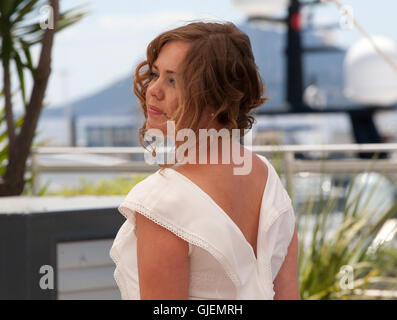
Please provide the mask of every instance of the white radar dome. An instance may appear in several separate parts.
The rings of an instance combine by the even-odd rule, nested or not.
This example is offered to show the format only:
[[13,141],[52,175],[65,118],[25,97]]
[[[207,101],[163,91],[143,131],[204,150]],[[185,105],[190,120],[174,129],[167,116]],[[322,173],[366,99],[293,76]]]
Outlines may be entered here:
[[[345,57],[344,64],[344,88],[346,97],[354,101],[368,105],[388,106],[397,102],[397,71],[378,54],[368,39],[364,38],[353,45],[348,51]],[[392,40],[383,36],[374,36],[373,39],[377,46],[397,65],[397,44]]]

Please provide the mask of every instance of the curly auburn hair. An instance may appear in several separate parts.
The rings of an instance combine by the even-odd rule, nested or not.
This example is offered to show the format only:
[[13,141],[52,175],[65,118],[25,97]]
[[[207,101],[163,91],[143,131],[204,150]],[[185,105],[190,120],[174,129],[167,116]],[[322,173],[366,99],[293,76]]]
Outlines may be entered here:
[[[190,23],[162,33],[150,42],[147,48],[147,59],[137,65],[134,77],[133,89],[135,94],[138,98],[146,120],[147,120],[146,92],[151,79],[151,69],[159,54],[161,49],[169,41],[181,41],[189,43],[190,47],[181,66],[182,73],[176,77],[176,85],[178,89],[179,99],[178,107],[171,118],[175,123],[176,130],[182,129],[181,124],[188,124],[183,128],[189,128],[198,133],[198,127],[204,108],[208,107],[214,114],[214,118],[226,129],[240,129],[240,137],[245,136],[245,129],[251,129],[255,120],[250,111],[263,105],[268,98],[264,97],[265,88],[255,62],[249,37],[231,22],[221,23],[199,21]],[[139,131],[139,140],[141,145],[145,147],[143,140],[146,129],[146,121]]]

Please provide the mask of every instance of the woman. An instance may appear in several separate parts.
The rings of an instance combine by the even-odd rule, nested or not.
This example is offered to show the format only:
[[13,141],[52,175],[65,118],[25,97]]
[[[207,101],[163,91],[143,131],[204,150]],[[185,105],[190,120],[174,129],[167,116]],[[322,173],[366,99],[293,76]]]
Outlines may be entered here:
[[[146,148],[148,140],[146,134],[150,129],[158,135],[175,138],[166,125],[173,124],[177,133],[182,129],[189,129],[197,139],[188,140],[188,148],[177,149],[176,163],[180,165],[172,168],[173,163],[162,164],[160,169],[133,187],[118,209],[127,219],[119,231],[110,252],[116,264],[115,277],[123,299],[299,299],[297,275],[297,239],[294,211],[290,199],[273,167],[265,157],[251,152],[239,143],[231,132],[238,131],[240,138],[252,126],[254,118],[248,113],[268,100],[263,97],[264,88],[255,63],[249,38],[232,23],[214,23],[194,22],[160,34],[147,47],[147,60],[137,66],[134,82],[134,92],[138,96],[146,120],[140,131],[140,143]],[[245,153],[244,162],[251,162],[244,174],[234,174],[242,163],[236,160],[241,153]],[[226,135],[199,136],[199,131],[212,128],[212,132],[227,131]],[[181,147],[185,141],[174,139],[175,147]],[[192,150],[197,152],[190,153],[188,160],[183,157]],[[232,137],[225,143],[221,142],[224,137]],[[201,158],[201,150],[208,150]]]

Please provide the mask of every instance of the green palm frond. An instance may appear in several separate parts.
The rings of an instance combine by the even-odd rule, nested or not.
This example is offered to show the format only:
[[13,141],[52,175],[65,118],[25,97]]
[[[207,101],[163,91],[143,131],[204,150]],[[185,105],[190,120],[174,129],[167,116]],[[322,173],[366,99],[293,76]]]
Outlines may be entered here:
[[[18,91],[21,95],[22,100],[25,107],[25,115],[28,111],[29,101],[27,95],[25,78],[26,74],[30,74],[35,82],[38,76],[37,66],[35,66],[32,57],[32,47],[42,42],[45,31],[40,25],[40,18],[41,8],[46,5],[50,5],[50,0],[6,0],[0,2],[0,58],[4,73],[10,78],[13,76],[10,71],[14,65],[19,86]],[[0,110],[0,173],[3,178],[8,164],[8,154],[9,152],[7,124],[5,120],[4,110]],[[59,32],[81,20],[89,12],[83,9],[86,5],[82,5],[60,13],[57,23],[57,27],[55,31]],[[19,117],[21,118],[15,120],[14,127],[16,128],[11,127],[13,134],[17,135],[20,128],[23,126],[24,116]],[[4,82],[1,88],[3,94],[6,90],[12,97],[11,89]],[[12,102],[8,98],[6,103],[12,111]],[[41,102],[31,110],[41,110]]]

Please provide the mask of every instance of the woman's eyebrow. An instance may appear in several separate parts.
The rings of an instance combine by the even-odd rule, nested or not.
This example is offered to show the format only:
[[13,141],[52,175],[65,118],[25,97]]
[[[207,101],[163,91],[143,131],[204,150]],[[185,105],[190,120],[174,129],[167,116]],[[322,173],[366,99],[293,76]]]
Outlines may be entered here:
[[[173,74],[177,73],[176,72],[171,70],[166,70],[166,73]],[[153,64],[153,67],[158,70],[159,70],[157,66]]]

